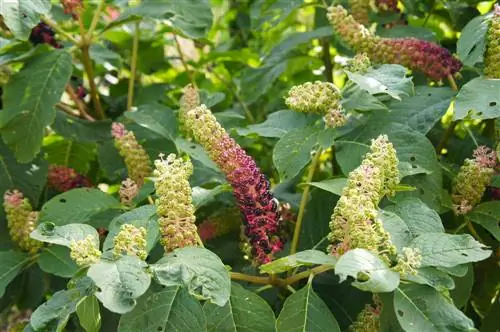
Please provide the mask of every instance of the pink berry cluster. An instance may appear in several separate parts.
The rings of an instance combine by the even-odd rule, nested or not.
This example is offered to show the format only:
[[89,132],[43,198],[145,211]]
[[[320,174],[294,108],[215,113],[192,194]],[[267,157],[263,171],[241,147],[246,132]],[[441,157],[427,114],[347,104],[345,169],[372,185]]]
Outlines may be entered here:
[[255,162],[225,131],[205,104],[186,112],[186,127],[193,132],[194,137],[208,152],[211,157],[225,174],[228,181],[233,186],[233,192],[244,218],[244,234],[248,239],[251,246],[251,254],[256,264],[264,264],[272,260],[274,254],[282,250],[284,242],[280,235],[280,221],[279,204],[270,190],[270,183],[258,167]]
[[364,26],[358,22],[341,6],[332,6],[328,8],[328,18],[336,32],[348,46],[359,52],[365,52],[374,63],[388,63],[399,64],[414,70],[422,72],[432,80],[439,81],[457,73],[462,68],[462,63],[456,58],[446,49],[434,43],[414,38],[382,38],[372,33]]
[[463,215],[468,213],[476,205],[481,201],[487,186],[489,184],[494,173],[494,169],[496,164],[496,153],[486,146],[479,146],[473,153],[474,159],[466,159],[455,179],[452,191],[452,200],[454,204],[454,212],[458,215]]
[[64,166],[50,165],[48,175],[48,185],[56,190],[60,192],[65,192],[75,188],[88,187],[92,187],[92,183],[84,176],[78,173],[74,169]]

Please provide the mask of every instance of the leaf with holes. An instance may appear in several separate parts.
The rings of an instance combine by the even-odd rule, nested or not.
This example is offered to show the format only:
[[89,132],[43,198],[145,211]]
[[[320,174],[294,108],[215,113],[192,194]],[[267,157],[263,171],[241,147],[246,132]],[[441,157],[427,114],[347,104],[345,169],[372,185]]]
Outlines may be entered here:
[[347,277],[351,277],[355,279],[352,285],[364,291],[370,291],[375,293],[380,292],[390,292],[398,287],[400,279],[399,274],[393,271],[377,256],[368,250],[362,249],[354,249],[349,251],[340,257],[335,267],[335,272],[340,278],[341,282],[345,281]]
[[483,57],[486,47],[486,37],[492,14],[487,14],[489,15],[478,16],[472,19],[462,30],[457,45],[457,50],[458,56],[463,63],[468,66],[474,66],[475,64],[483,61]]
[[469,117],[472,119],[490,119],[500,117],[500,94],[497,92],[500,91],[500,80],[488,79],[482,77],[478,77],[470,81],[461,88],[455,100],[455,119],[460,120]]

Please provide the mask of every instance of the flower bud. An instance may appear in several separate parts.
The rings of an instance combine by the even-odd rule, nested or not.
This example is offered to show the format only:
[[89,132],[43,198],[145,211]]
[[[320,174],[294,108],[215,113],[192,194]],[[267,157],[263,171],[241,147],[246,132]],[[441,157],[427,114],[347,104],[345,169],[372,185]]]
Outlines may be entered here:
[[194,207],[192,203],[192,191],[188,179],[192,175],[193,169],[191,162],[180,158],[176,158],[176,154],[170,154],[165,160],[161,154],[159,159],[155,160],[155,167],[154,174],[156,178],[155,184],[156,192],[159,197],[156,202],[159,226],[162,237],[161,242],[166,252],[170,252],[178,248],[197,245],[197,229],[195,223]]
[[39,241],[30,238],[30,233],[37,227],[39,212],[35,211],[32,211],[32,207],[28,199],[24,197],[22,193],[16,190],[13,191],[6,191],[4,194],[4,200],[3,204],[6,215],[9,232],[11,239],[24,251],[35,253],[42,247],[43,243]]
[[93,236],[89,235],[85,239],[76,241],[72,240],[70,244],[70,256],[75,262],[79,266],[85,266],[97,263],[100,259],[102,253],[99,249],[96,244],[96,240]]
[[500,79],[500,4],[496,4],[494,10],[490,25],[487,33],[486,40],[486,51],[484,57],[484,63],[485,65],[484,70],[485,76],[495,79]]
[[452,200],[454,204],[454,211],[456,215],[460,215],[467,214],[476,205],[480,202],[488,184],[489,184],[494,173],[494,169],[496,162],[495,152],[484,146],[479,146],[473,153],[474,159],[466,159],[455,179],[452,191]]
[[256,264],[264,264],[274,259],[274,254],[282,249],[284,244],[280,236],[280,215],[278,211],[279,203],[274,197],[270,190],[270,184],[266,177],[261,172],[255,162],[225,131],[205,105],[200,106],[187,112],[186,119],[186,127],[193,132],[194,138],[205,148],[212,159],[225,174],[233,189],[233,193],[244,218],[244,233],[251,245],[251,254]]
[[143,227],[138,228],[130,224],[123,224],[120,229],[120,231],[113,240],[114,245],[113,250],[114,256],[117,257],[124,255],[136,256],[142,260],[145,260],[147,257],[146,242],[146,229]]
[[144,148],[139,144],[133,132],[127,131],[123,125],[116,122],[112,124],[112,136],[114,137],[115,145],[122,157],[124,158],[128,173],[128,177],[134,181],[140,188],[143,185],[145,177],[150,176],[152,171],[150,164],[150,160],[148,155]]
[[84,176],[78,173],[73,169],[65,166],[49,165],[48,178],[48,185],[56,190],[60,192],[64,192],[68,191],[72,189],[84,187],[92,187],[91,182]]

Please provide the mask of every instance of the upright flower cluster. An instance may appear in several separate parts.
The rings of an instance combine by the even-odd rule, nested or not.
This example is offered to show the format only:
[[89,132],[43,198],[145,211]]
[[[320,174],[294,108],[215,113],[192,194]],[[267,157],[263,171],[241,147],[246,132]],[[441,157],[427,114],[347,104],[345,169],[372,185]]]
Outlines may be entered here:
[[211,216],[198,225],[198,233],[202,241],[207,241],[230,233],[239,229],[241,225],[240,218],[241,220],[241,213],[238,208],[227,208]]
[[157,208],[158,220],[162,237],[161,242],[166,252],[172,251],[178,248],[197,245],[197,229],[195,223],[194,207],[192,203],[192,191],[188,180],[194,170],[190,161],[186,161],[181,158],[176,158],[176,154],[170,154],[165,160],[161,154],[159,159],[155,161],[155,167],[154,174],[156,178],[155,184],[156,192],[159,198],[156,202]]
[[496,164],[496,156],[494,151],[484,146],[479,146],[473,153],[474,159],[466,159],[458,174],[455,179],[452,194],[452,200],[454,204],[454,210],[456,215],[462,215],[467,213],[476,205],[480,202],[488,184],[489,184],[494,173],[494,168]]
[[150,160],[148,155],[144,148],[139,144],[133,132],[126,130],[123,124],[117,123],[113,123],[111,132],[115,142],[115,145],[121,155],[124,159],[127,167],[128,175],[140,188],[143,185],[145,177],[150,176],[152,171],[150,164]]
[[490,25],[488,30],[487,35],[486,51],[484,57],[484,63],[485,65],[484,72],[487,77],[496,79],[500,79],[500,4],[496,4],[494,10]]
[[6,215],[9,232],[11,239],[23,250],[32,253],[34,253],[40,249],[43,243],[30,238],[30,233],[36,228],[39,212],[31,210],[33,209],[28,199],[24,197],[22,193],[16,190],[12,191],[6,191],[3,198],[4,200],[3,205]]
[[379,201],[386,195],[393,195],[395,186],[399,183],[398,161],[394,147],[388,140],[387,136],[383,135],[372,141],[371,150],[365,157],[361,165],[349,174],[348,182],[334,210],[330,224],[331,232],[328,237],[330,242],[329,251],[334,256],[340,256],[351,249],[358,248],[368,249],[376,253],[380,253],[382,258],[387,262],[391,262],[391,256],[396,255],[396,249],[391,243],[389,235],[384,229],[381,221],[377,218]]
[[146,240],[146,230],[143,226],[138,228],[130,224],[123,224],[120,229],[120,231],[115,237],[113,241],[114,244],[113,251],[114,256],[117,257],[125,255],[135,256],[143,260],[147,259]]
[[88,187],[92,187],[91,182],[84,176],[78,173],[74,169],[64,166],[50,165],[48,175],[48,183],[51,187],[60,192],[65,192],[75,188]]
[[417,70],[422,72],[433,80],[439,81],[445,78],[449,75],[453,75],[461,69],[462,65],[460,61],[456,58],[446,49],[434,43],[414,38],[382,38],[373,34],[364,26],[358,22],[341,6],[332,6],[328,8],[328,18],[334,29],[348,46],[359,52],[365,52],[372,61],[376,63],[389,63],[400,64],[413,70]]
[[239,207],[244,216],[244,233],[252,247],[251,252],[256,264],[263,264],[273,260],[273,255],[282,249],[284,244],[279,235],[280,229],[280,215],[278,211],[279,205],[270,190],[270,184],[255,162],[225,131],[210,111],[204,104],[186,113],[186,127],[193,132],[194,137],[208,152],[210,156],[225,174],[228,181],[233,186],[233,192]]
[[316,81],[315,83],[309,82],[296,86],[289,90],[288,96],[285,101],[288,107],[295,111],[302,112],[309,112],[324,115],[324,120],[328,127],[337,127],[343,125],[346,120],[343,109],[340,103],[341,96],[339,91],[333,83]]
[[57,41],[55,37],[55,33],[50,26],[45,23],[41,22],[33,28],[31,32],[29,37],[29,41],[34,45],[43,44],[48,44],[56,48],[63,48],[62,44]]
[[74,260],[77,265],[81,266],[85,266],[93,264],[98,262],[102,254],[97,245],[99,242],[93,236],[89,235],[85,239],[76,241],[72,240],[70,244],[70,257]]
[[375,303],[365,305],[365,307],[358,315],[355,322],[349,327],[349,331],[354,332],[380,332],[380,317],[382,309],[382,305],[379,299],[375,297]]
[[192,109],[200,106],[200,98],[198,90],[192,84],[188,84],[183,91],[183,95],[180,100],[180,107],[178,115],[179,127],[186,137],[190,137],[190,133],[186,130],[185,125],[186,117],[186,113]]

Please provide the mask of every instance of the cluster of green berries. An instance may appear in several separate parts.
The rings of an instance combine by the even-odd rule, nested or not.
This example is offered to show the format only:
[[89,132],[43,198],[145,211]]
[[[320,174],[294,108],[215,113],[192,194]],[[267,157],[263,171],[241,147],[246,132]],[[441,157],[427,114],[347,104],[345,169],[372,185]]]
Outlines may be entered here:
[[200,98],[198,90],[192,84],[188,84],[183,91],[183,95],[180,100],[180,107],[178,115],[178,119],[179,125],[181,131],[185,136],[189,138],[191,133],[186,129],[185,125],[186,117],[186,113],[192,109],[196,108],[196,107],[200,106]]
[[496,164],[496,155],[494,151],[484,146],[479,146],[473,153],[474,159],[466,159],[455,179],[452,194],[452,200],[454,204],[454,211],[456,215],[463,215],[468,213],[476,205],[481,201],[487,186],[489,184],[494,173],[494,169]]
[[9,232],[11,239],[24,251],[34,253],[38,251],[42,247],[43,243],[34,239],[30,238],[30,233],[36,228],[38,220],[39,212],[37,211],[33,211],[32,207],[28,199],[24,197],[20,191],[16,190],[12,191],[5,191],[3,205],[6,215]]
[[365,157],[361,165],[349,174],[348,182],[333,212],[330,224],[331,232],[328,237],[331,244],[328,249],[331,254],[338,257],[352,249],[363,248],[379,254],[388,264],[396,254],[396,249],[391,242],[389,234],[384,229],[381,221],[378,217],[378,204],[385,195],[393,195],[395,188],[399,182],[398,160],[393,146],[385,135],[382,135],[372,141],[370,151]]
[[364,308],[358,315],[356,319],[353,324],[349,328],[350,332],[380,332],[380,317],[382,309],[382,305],[378,297],[374,295],[374,304],[366,304]]
[[198,240],[197,229],[195,223],[194,207],[192,203],[192,191],[188,180],[193,171],[193,167],[190,161],[177,158],[175,154],[170,154],[165,160],[161,154],[159,159],[155,160],[155,165],[154,176],[156,177],[155,186],[158,197],[156,204],[159,224],[162,237],[161,242],[166,252],[170,252],[178,248],[198,245]]
[[114,139],[115,145],[122,157],[124,158],[128,173],[128,177],[131,179],[140,187],[142,186],[146,177],[150,176],[152,171],[150,159],[146,151],[138,142],[133,132],[126,130],[123,124],[117,123],[113,123],[111,132]]
[[366,53],[357,53],[350,62],[347,68],[350,72],[361,73],[366,73],[371,66],[371,62],[369,58]]
[[484,72],[487,77],[496,79],[500,79],[500,4],[496,4],[493,12],[493,16],[487,33],[486,47],[486,51],[484,57],[484,63],[485,65]]
[[113,249],[113,253],[115,257],[119,257],[123,255],[135,256],[143,260],[147,259],[146,240],[146,230],[143,226],[138,228],[130,224],[123,224],[120,229],[120,232],[114,237],[113,242],[114,244]]
[[291,109],[298,112],[313,113],[323,115],[325,122],[328,127],[337,127],[343,125],[346,121],[343,109],[340,103],[341,95],[337,87],[333,83],[316,81],[315,83],[310,82],[304,83],[304,84],[292,87],[288,93],[288,95],[285,100],[286,105]]
[[102,254],[99,248],[99,240],[91,235],[88,235],[85,239],[79,240],[72,240],[70,243],[70,256],[75,262],[79,266],[86,266],[97,263],[99,261]]

